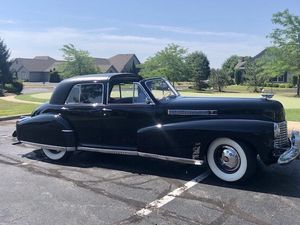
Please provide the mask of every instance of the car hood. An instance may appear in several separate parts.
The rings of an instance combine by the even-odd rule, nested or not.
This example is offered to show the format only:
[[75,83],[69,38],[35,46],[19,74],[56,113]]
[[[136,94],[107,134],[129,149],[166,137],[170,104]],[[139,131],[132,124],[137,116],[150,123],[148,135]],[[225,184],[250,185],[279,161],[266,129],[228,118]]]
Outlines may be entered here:
[[172,109],[191,110],[216,110],[218,116],[225,118],[237,118],[258,119],[262,119],[274,121],[281,121],[285,120],[284,109],[281,103],[277,101],[273,100],[269,100],[262,98],[234,98],[212,97],[185,97],[179,96],[173,99],[172,99],[165,103],[168,110]]

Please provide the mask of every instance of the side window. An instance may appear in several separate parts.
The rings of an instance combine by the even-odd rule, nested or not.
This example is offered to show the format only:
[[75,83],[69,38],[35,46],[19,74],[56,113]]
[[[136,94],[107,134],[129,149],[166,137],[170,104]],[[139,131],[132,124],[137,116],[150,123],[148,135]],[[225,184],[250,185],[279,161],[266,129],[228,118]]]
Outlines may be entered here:
[[71,90],[66,101],[66,104],[72,104],[79,103],[80,87],[80,85],[75,85]]
[[85,85],[81,85],[80,99],[80,103],[91,104],[97,103],[101,104],[103,103],[102,100],[103,88],[102,84],[87,84]]
[[113,86],[109,96],[108,103],[113,104],[145,104],[147,99],[146,95],[142,89],[138,84],[134,83],[120,83],[113,85]]
[[87,104],[92,104],[97,103],[102,104],[103,102],[103,85],[101,84],[83,84],[81,85],[75,85],[70,92],[68,97],[66,101],[66,104],[74,104],[78,103]]
[[145,93],[139,85],[135,84],[134,83],[133,96],[133,103],[138,104],[145,104],[147,99],[147,97]]

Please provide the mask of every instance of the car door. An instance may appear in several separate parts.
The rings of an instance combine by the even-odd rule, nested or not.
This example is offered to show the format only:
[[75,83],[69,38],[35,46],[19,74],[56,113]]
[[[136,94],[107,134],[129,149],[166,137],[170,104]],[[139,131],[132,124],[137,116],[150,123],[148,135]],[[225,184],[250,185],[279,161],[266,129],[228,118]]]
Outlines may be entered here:
[[137,147],[137,131],[142,128],[156,124],[155,113],[155,104],[151,100],[140,84],[131,82],[133,83],[119,84],[115,84],[108,97],[107,104],[103,110],[102,127],[101,127],[103,138],[101,138],[101,144],[104,146],[108,146],[113,148],[117,148],[130,150],[135,150]]
[[70,92],[65,104],[61,109],[62,116],[68,120],[73,128],[77,138],[79,146],[93,146],[101,144],[101,135],[99,135],[101,124],[102,111],[104,107],[103,105],[103,101],[104,85],[101,83],[87,83],[85,84],[78,84],[73,87]]

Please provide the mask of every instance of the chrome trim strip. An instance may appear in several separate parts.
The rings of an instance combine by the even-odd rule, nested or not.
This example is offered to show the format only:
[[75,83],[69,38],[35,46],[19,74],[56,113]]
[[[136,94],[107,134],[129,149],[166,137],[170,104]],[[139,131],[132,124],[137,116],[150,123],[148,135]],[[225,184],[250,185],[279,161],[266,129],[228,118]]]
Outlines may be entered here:
[[63,151],[75,151],[76,149],[76,147],[71,147],[57,146],[44,144],[38,143],[36,143],[24,141],[20,140],[21,144],[31,145],[31,146],[43,148],[48,148],[52,150]]
[[109,93],[110,95],[109,90],[109,80],[106,85],[106,103],[104,104],[108,105]]
[[101,148],[85,147],[80,146],[76,148],[78,149],[76,150],[87,151],[96,152],[110,154],[129,155],[136,156],[138,155],[137,151],[118,150],[112,149]]
[[146,153],[138,152],[138,156],[150,158],[153,158],[163,160],[176,162],[180,163],[189,164],[197,165],[201,165],[205,162],[202,160],[197,160],[184,158],[168,156],[160,155],[156,154]]
[[74,130],[62,130],[62,132],[69,133],[74,132]]
[[201,165],[205,162],[202,160],[197,160],[184,158],[168,156],[161,155],[149,153],[140,152],[136,151],[120,150],[108,149],[85,147],[83,147],[81,146],[77,148],[78,150],[96,152],[110,154],[127,155],[144,157],[148,158],[152,158],[161,160],[170,161],[181,163],[197,165]]
[[168,115],[178,115],[187,116],[204,115],[217,115],[217,110],[191,110],[175,109],[169,109],[168,111]]

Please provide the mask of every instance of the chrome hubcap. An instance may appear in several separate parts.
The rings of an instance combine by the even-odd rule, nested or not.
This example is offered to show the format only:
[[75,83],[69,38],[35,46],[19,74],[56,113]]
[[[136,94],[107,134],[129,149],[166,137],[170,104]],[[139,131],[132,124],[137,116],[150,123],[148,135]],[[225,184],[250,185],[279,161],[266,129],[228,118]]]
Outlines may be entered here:
[[218,147],[215,152],[215,160],[217,164],[217,165],[222,171],[227,172],[233,172],[237,171],[240,166],[241,161],[238,153],[237,150],[230,146],[223,145]]

